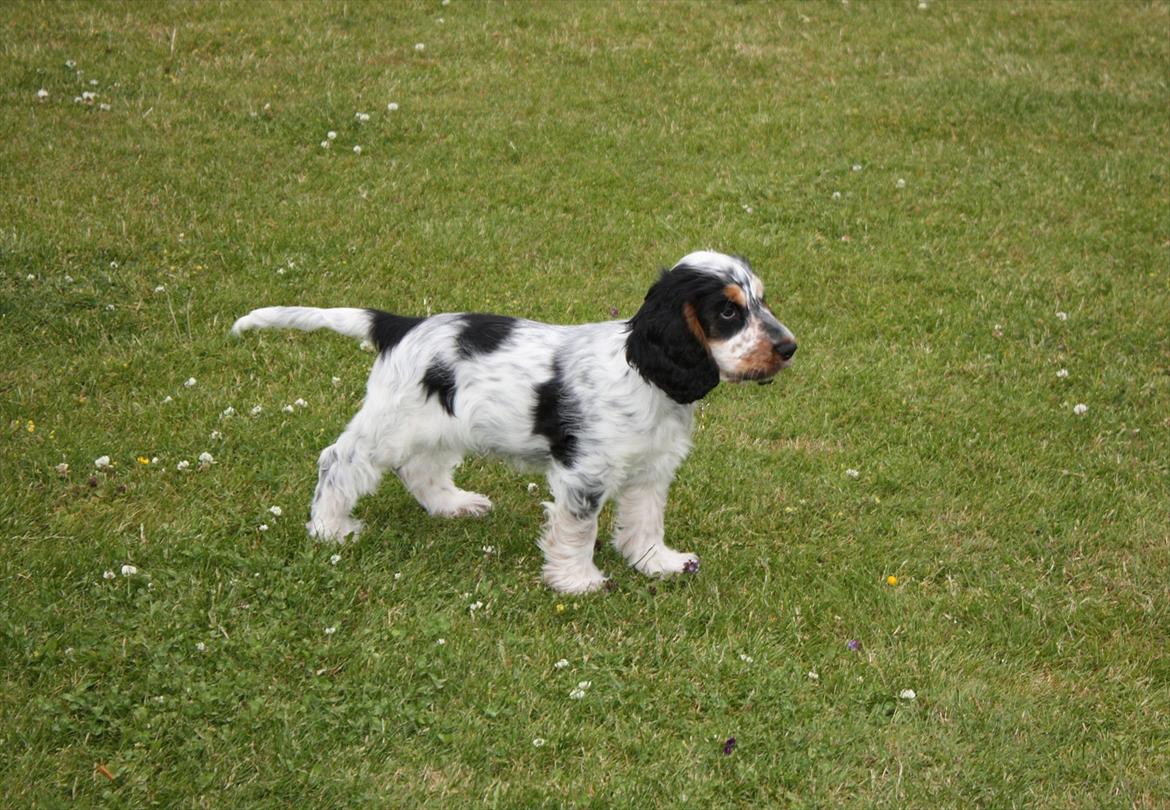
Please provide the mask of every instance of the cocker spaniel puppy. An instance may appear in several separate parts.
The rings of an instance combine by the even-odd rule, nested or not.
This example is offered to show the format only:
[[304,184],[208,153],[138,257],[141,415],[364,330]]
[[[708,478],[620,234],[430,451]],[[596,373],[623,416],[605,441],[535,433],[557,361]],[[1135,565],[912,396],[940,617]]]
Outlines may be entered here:
[[378,350],[363,405],[336,442],[323,450],[307,529],[312,537],[341,542],[363,528],[350,514],[358,499],[376,488],[384,472],[391,469],[430,515],[481,516],[492,508],[488,497],[456,487],[451,474],[467,454],[496,455],[545,469],[554,501],[545,504],[547,519],[539,544],[545,556],[544,581],[559,592],[582,593],[602,587],[607,579],[593,562],[599,510],[610,497],[617,500],[614,546],[633,567],[650,576],[698,570],[697,556],[672,549],[664,541],[664,513],[668,487],[689,449],[694,405],[721,381],[768,381],[791,361],[798,344],[765,304],[763,284],[744,259],[702,250],[686,256],[654,283],[637,313],[631,319],[570,326],[552,325],[500,315],[459,313],[418,318],[359,308],[266,307],[251,312],[234,323],[233,334],[256,328],[329,329],[374,344]]

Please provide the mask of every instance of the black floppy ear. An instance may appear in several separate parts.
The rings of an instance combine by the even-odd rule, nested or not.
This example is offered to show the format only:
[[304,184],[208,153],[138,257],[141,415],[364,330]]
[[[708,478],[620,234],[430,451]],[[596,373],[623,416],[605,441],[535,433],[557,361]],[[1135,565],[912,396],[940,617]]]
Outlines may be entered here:
[[695,312],[694,303],[710,286],[719,287],[719,282],[687,268],[677,268],[663,274],[650,289],[641,308],[630,320],[626,349],[627,359],[647,381],[657,386],[675,401],[684,404],[696,401],[704,396],[719,383],[719,371],[700,337],[703,333]]

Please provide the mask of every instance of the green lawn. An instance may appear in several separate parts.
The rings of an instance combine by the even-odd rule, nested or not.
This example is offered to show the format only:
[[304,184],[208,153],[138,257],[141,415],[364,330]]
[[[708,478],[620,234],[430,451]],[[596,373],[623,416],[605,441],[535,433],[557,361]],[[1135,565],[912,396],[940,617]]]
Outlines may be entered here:
[[[351,3],[12,3],[0,14],[0,538],[0,806],[229,806],[1166,807],[1170,794],[1170,11],[1168,3],[828,2],[815,4]],[[699,576],[657,583],[632,572],[608,546],[597,555],[617,589],[583,598],[562,598],[539,583],[543,482],[493,461],[470,460],[458,480],[497,504],[484,521],[430,520],[393,479],[358,507],[368,534],[341,548],[310,543],[303,530],[319,454],[357,409],[372,358],[338,335],[273,332],[230,339],[229,324],[252,307],[282,303],[375,306],[406,314],[472,309],[574,323],[632,315],[659,268],[706,246],[749,256],[801,352],[774,386],[719,387],[699,408],[693,452],[676,479],[667,515],[668,541],[703,557]]]

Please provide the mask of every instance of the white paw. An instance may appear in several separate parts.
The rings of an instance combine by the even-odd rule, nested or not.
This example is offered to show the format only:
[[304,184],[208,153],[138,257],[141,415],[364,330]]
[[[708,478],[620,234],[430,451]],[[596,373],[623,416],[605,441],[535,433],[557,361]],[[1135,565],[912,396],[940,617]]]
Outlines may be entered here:
[[347,518],[335,523],[327,523],[323,521],[311,521],[306,524],[306,528],[311,538],[325,542],[343,544],[350,535],[355,541],[364,527],[361,521]]
[[458,496],[453,497],[442,504],[441,508],[435,510],[433,514],[437,516],[452,517],[482,517],[490,512],[493,505],[490,499],[478,493],[461,491]]
[[695,554],[677,551],[663,545],[657,545],[649,549],[642,558],[633,562],[634,567],[642,573],[651,576],[665,576],[682,573],[697,573],[699,566],[699,558]]
[[607,577],[591,562],[586,565],[556,565],[549,563],[543,567],[543,577],[546,584],[552,589],[562,593],[571,594],[583,594],[601,589],[607,581]]

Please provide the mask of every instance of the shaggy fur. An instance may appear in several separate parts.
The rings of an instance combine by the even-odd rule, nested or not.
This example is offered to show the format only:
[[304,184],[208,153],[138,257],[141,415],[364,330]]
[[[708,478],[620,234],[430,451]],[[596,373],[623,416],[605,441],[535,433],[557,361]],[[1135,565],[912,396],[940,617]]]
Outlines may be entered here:
[[661,575],[698,570],[698,557],[669,548],[664,541],[664,511],[670,482],[689,449],[694,404],[721,381],[767,381],[792,359],[797,343],[764,303],[764,287],[744,259],[706,251],[689,254],[653,283],[640,310],[631,319],[564,327],[497,315],[462,313],[412,319],[370,309],[275,307],[257,309],[234,323],[234,334],[256,328],[330,329],[374,344],[380,352],[371,372],[364,404],[337,441],[320,453],[318,481],[307,528],[312,537],[341,542],[363,528],[350,514],[359,498],[373,491],[389,469],[432,516],[482,516],[493,506],[486,496],[458,488],[451,475],[467,454],[502,456],[544,468],[553,497],[539,545],[545,556],[544,581],[559,592],[580,593],[600,588],[607,579],[593,562],[598,514],[606,500],[617,499],[615,547],[631,565],[647,575]]

